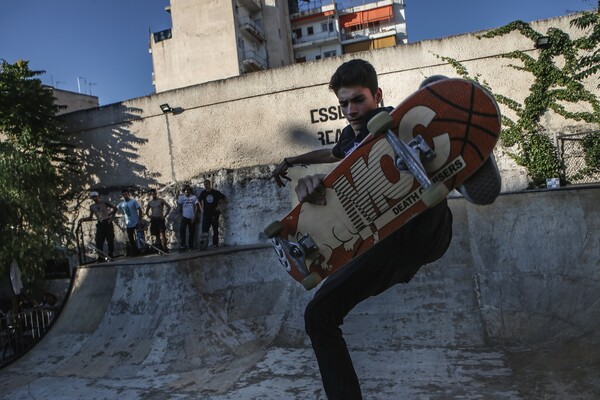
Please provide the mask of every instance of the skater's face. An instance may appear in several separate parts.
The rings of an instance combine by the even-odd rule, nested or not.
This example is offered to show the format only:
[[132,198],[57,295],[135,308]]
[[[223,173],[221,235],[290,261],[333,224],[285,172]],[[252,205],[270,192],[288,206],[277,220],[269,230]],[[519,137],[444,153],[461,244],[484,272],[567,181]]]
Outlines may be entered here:
[[381,89],[378,89],[374,96],[368,88],[361,86],[353,86],[351,87],[341,87],[336,94],[337,95],[342,112],[353,129],[357,134],[366,131],[366,116],[372,111],[377,108],[381,98]]
[[93,195],[92,200],[94,203],[98,203],[100,200],[98,196],[94,196]]
[[209,180],[205,180],[207,181],[204,181],[204,186],[206,190],[210,191],[211,189],[211,182]]
[[123,193],[122,191],[122,196],[126,201],[130,199],[130,197],[131,197],[129,192],[125,191]]

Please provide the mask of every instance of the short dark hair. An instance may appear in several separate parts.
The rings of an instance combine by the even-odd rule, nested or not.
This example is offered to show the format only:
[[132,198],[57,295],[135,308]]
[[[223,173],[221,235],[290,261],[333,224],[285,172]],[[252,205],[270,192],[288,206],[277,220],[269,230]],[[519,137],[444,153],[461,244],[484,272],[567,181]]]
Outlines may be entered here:
[[373,66],[367,61],[360,59],[353,59],[341,65],[332,76],[330,80],[329,87],[333,92],[337,94],[338,90],[342,87],[362,86],[368,88],[374,96],[379,88],[377,74]]

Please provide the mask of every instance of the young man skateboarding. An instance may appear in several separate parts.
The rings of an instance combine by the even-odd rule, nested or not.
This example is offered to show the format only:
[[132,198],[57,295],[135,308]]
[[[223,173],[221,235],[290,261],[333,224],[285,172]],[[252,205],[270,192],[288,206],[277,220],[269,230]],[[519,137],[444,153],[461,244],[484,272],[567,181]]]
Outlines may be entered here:
[[[329,399],[362,399],[359,382],[340,328],[346,315],[358,304],[369,297],[377,295],[396,284],[409,282],[421,267],[438,259],[446,252],[452,238],[452,215],[445,200],[418,216],[326,280],[306,307],[305,314],[305,328],[316,356],[325,391]],[[337,96],[341,109],[349,124],[343,130],[339,141],[333,148],[317,150],[294,157],[285,158],[274,170],[273,175],[278,185],[283,185],[283,179],[287,179],[287,168],[299,164],[327,163],[340,161],[354,150],[368,133],[366,128],[368,120],[380,110],[378,106],[382,99],[382,92],[378,85],[377,75],[372,65],[365,61],[356,59],[342,64],[331,78],[329,87]],[[296,188],[299,201],[325,205],[321,184],[324,174],[301,177]]]

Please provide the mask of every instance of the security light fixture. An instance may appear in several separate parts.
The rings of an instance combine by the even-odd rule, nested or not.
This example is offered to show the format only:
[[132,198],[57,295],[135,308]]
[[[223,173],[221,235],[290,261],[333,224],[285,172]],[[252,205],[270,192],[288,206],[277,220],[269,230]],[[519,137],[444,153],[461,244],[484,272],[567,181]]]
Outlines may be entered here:
[[172,112],[173,110],[169,105],[168,103],[165,103],[160,105],[160,108],[164,114],[165,113]]
[[536,39],[535,46],[536,49],[546,49],[550,47],[551,46],[550,37],[548,36],[541,36]]

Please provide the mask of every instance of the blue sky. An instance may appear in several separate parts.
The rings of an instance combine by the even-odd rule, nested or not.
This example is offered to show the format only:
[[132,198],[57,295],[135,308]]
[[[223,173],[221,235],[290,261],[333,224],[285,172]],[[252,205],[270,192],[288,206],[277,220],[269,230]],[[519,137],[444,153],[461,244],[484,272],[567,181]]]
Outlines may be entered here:
[[[12,0],[3,2],[0,12],[0,58],[12,63],[20,59],[30,60],[30,69],[47,71],[41,78],[43,82],[61,89],[97,95],[101,105],[153,94],[151,57],[148,52],[150,31],[155,32],[172,27],[170,17],[164,10],[170,0]],[[405,0],[408,34],[410,42],[443,37],[497,27],[518,19],[528,22],[562,15],[573,12],[594,9],[598,0]],[[329,4],[329,0],[322,0],[322,4]],[[366,0],[351,0],[360,3]]]

